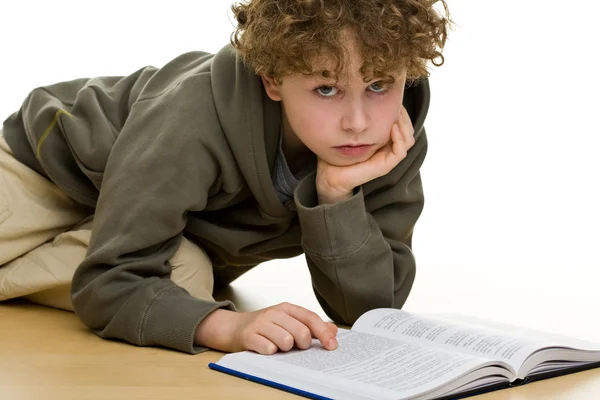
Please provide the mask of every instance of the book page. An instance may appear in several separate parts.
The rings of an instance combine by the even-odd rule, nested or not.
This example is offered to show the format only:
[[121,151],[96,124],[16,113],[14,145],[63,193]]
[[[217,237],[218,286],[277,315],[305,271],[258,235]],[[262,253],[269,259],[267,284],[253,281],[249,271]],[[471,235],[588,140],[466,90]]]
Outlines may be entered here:
[[432,317],[423,317],[396,309],[376,309],[366,313],[357,320],[352,329],[361,332],[370,333],[391,338],[409,340],[427,345],[468,354],[493,360],[506,362],[517,372],[526,358],[534,352],[549,345],[548,341],[538,341],[519,336],[512,336],[506,332],[496,331],[483,327],[477,327],[467,324],[456,323]]
[[542,331],[526,328],[489,320],[484,320],[480,318],[459,314],[430,314],[429,316],[435,318],[469,324],[474,326],[485,327],[491,329],[511,332],[511,335],[516,335],[528,337],[534,337],[540,340],[551,342],[553,346],[558,346],[567,347],[589,351],[600,351],[600,343],[596,343],[586,340],[579,339]]
[[[349,389],[356,395],[363,394],[372,398],[405,398],[428,392],[452,382],[448,390],[488,374],[492,375],[505,374],[497,379],[508,381],[509,371],[498,367],[482,368],[487,366],[485,360],[458,353],[452,353],[440,349],[422,347],[415,344],[358,332],[340,329],[338,333],[338,348],[333,351],[326,350],[315,339],[311,348],[266,356],[248,352],[226,355],[218,364],[235,369],[246,369],[247,373],[267,379],[277,379],[295,387],[301,382],[309,382],[316,385],[334,386]],[[476,376],[464,376],[473,371],[479,372]]]

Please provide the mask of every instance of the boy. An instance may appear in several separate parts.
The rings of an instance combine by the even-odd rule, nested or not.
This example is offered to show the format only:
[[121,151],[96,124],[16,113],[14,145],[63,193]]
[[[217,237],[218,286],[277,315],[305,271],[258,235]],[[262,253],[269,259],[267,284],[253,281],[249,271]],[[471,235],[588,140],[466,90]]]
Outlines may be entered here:
[[[409,293],[415,275],[415,261],[410,248],[413,229],[424,205],[419,170],[426,153],[424,122],[429,100],[426,61],[441,57],[448,20],[437,14],[429,2],[411,0],[361,1],[253,0],[232,7],[239,25],[230,45],[215,54],[196,52],[181,55],[160,69],[146,67],[126,77],[104,77],[64,82],[32,90],[20,110],[5,120],[0,145],[0,265],[2,298],[22,296],[41,303],[74,310],[80,319],[101,337],[122,339],[134,344],[163,346],[194,354],[209,348],[225,351],[253,350],[265,354],[310,346],[311,337],[317,337],[326,349],[336,348],[336,328],[308,310],[286,303],[249,313],[238,313],[231,301],[217,302],[212,298],[213,284],[224,286],[263,261],[306,254],[315,294],[326,313],[335,321],[350,324],[365,311],[378,307],[402,307]],[[51,273],[59,285],[38,285],[48,260],[60,260]]]

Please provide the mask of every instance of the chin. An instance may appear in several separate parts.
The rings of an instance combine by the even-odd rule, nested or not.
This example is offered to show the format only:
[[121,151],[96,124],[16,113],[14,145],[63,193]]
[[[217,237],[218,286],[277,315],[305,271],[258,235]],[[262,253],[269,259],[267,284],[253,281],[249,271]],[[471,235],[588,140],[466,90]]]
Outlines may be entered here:
[[338,158],[334,160],[331,161],[334,161],[329,163],[335,166],[344,167],[354,165],[360,163],[361,163],[369,159],[372,155],[373,154],[368,154],[370,155],[350,159],[348,158],[344,159],[340,159]]

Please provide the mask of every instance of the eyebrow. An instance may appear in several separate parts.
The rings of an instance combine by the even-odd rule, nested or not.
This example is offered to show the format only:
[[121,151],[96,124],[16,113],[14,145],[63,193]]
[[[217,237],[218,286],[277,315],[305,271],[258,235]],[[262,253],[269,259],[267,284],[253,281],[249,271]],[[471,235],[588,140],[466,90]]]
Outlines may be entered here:
[[318,71],[314,71],[306,76],[311,77],[315,77],[327,79],[334,79],[331,77],[326,77],[322,75],[323,73],[324,72],[329,70],[316,70]]
[[[325,84],[333,83],[336,80],[332,77],[325,77],[321,75],[322,71],[316,71],[310,74],[306,75],[306,76],[311,83],[316,83],[314,81],[325,80]],[[383,77],[373,77],[369,84],[373,83],[382,82],[389,85],[394,83],[396,80],[395,78],[393,82],[389,82]],[[347,84],[346,80],[339,78],[336,84],[343,86]]]

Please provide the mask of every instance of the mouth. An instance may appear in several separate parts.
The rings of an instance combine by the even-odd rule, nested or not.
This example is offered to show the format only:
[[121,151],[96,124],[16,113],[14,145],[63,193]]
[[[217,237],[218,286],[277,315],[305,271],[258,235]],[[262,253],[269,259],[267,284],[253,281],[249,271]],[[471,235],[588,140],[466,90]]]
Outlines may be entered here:
[[358,147],[371,146],[371,144],[364,144],[361,143],[357,144],[348,144],[334,147],[337,148],[353,148]]
[[341,153],[342,155],[352,157],[361,156],[369,152],[373,145],[369,144],[347,144],[349,145],[338,146],[334,147],[337,151]]

